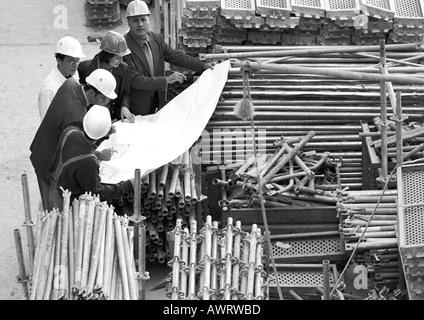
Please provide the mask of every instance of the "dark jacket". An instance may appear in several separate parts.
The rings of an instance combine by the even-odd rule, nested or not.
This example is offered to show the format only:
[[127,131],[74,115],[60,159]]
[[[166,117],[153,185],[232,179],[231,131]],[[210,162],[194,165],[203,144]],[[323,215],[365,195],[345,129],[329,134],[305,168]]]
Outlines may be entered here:
[[[204,63],[199,60],[173,48],[164,42],[162,35],[152,32],[148,32],[148,36],[154,62],[155,70],[155,75],[150,74],[148,63],[139,40],[135,39],[128,31],[124,36],[131,54],[124,56],[123,61],[128,64],[131,75],[130,110],[134,115],[147,115],[155,112],[154,107],[160,109],[167,103],[166,98],[167,82],[165,76],[165,61],[173,65],[189,69],[198,73],[202,73]],[[152,100],[157,92],[159,101],[157,106],[152,106]]]
[[[92,195],[98,195],[101,201],[107,201],[110,205],[112,200],[120,197],[134,189],[130,180],[124,181],[117,184],[105,184],[101,183],[101,179],[99,173],[99,163],[95,156],[73,162],[63,168],[62,173],[59,179],[59,185],[71,192],[71,201],[78,199],[80,195],[90,191]],[[62,149],[62,164],[74,157],[81,155],[90,154],[94,155],[94,141],[89,139],[82,130],[78,130],[71,133],[68,137]],[[60,138],[59,144],[49,171],[49,178],[56,168],[59,158],[62,141],[69,127],[62,134]]]
[[36,174],[38,178],[49,184],[47,174],[54,155],[57,148],[59,139],[64,129],[69,126],[77,126],[81,128],[83,119],[88,109],[88,103],[83,90],[83,86],[73,76],[65,81],[58,90],[47,111],[47,112],[40,125],[30,146],[31,153],[30,158]]
[[[121,119],[120,112],[122,107],[130,108],[130,75],[128,67],[126,63],[120,63],[117,68],[112,68],[111,72],[116,80],[116,87],[115,92],[117,95],[117,99],[109,101],[111,102],[107,106],[111,113],[111,118],[119,120]],[[99,59],[98,54],[91,60],[86,60],[80,63],[78,67],[78,71],[80,79],[80,84],[86,84],[86,78],[95,70],[99,68]]]

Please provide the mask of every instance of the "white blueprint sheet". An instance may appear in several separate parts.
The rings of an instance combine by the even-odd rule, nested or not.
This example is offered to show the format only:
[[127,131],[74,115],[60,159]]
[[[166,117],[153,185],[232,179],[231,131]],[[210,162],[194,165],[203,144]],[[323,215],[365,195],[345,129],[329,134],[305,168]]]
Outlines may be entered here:
[[114,184],[134,177],[136,168],[140,170],[142,176],[176,159],[191,147],[201,135],[216,107],[223,89],[227,80],[230,63],[228,60],[214,66],[213,70],[207,70],[190,86],[169,102],[156,114],[136,117],[135,123],[121,122],[114,123],[117,132],[113,134],[99,146],[98,150],[110,147],[114,147],[118,152],[114,154],[111,160],[100,162],[100,174],[102,183]]

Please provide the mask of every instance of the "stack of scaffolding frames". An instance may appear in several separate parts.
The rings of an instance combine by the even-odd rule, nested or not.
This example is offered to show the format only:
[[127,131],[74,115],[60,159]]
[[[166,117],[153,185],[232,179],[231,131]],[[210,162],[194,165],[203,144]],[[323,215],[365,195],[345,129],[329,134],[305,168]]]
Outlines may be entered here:
[[255,18],[256,10],[255,0],[221,0],[221,15],[225,16],[227,19],[238,20],[251,20],[254,16]]
[[360,4],[359,0],[325,0],[326,17],[335,20],[352,20],[356,18],[360,12]]
[[404,271],[408,294],[410,300],[424,300],[424,164],[405,164],[397,168],[397,175],[402,178],[398,180],[398,242],[400,255]]
[[318,18],[325,17],[325,9],[324,0],[292,0],[291,3],[293,12],[294,12],[296,16],[312,18]]
[[423,14],[424,2],[423,0],[412,0],[408,1],[398,0],[393,0],[395,13],[394,18],[394,23],[395,25],[415,27],[424,25],[424,18]]
[[291,14],[291,5],[289,0],[256,0],[256,13],[264,17],[268,17],[276,19],[289,18]]
[[395,14],[394,9],[392,6],[394,4],[389,0],[362,0],[361,6],[360,8],[363,13],[368,16],[374,17],[380,19],[387,20],[391,20],[393,19]]

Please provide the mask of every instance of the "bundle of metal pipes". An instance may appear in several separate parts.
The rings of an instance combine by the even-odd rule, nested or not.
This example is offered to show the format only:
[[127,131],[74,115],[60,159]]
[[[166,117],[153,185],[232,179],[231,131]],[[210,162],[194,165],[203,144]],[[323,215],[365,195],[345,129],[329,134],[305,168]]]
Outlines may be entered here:
[[181,220],[177,220],[176,228],[171,232],[173,243],[173,259],[167,263],[172,269],[172,276],[168,288],[168,296],[173,300],[263,300],[267,299],[267,275],[265,271],[263,247],[264,240],[260,229],[254,224],[251,229],[251,233],[243,232],[241,228],[241,222],[237,221],[234,226],[232,217],[228,219],[226,228],[218,229],[218,222],[212,220],[212,216],[207,216],[204,226],[199,232],[196,220],[190,220],[190,228],[183,228]]
[[36,246],[30,296],[30,300],[139,300],[139,284],[133,251],[134,239],[133,227],[130,227],[128,219],[117,215],[112,206],[108,206],[105,202],[100,202],[99,198],[86,193],[70,204],[71,193],[65,190],[63,212],[56,209],[51,212],[40,212],[37,219],[35,240]]
[[[403,273],[399,272],[400,262],[398,248],[398,241],[395,229],[397,222],[397,190],[386,190],[384,193],[380,190],[365,190],[361,191],[346,191],[343,196],[342,201],[337,205],[337,209],[340,215],[340,231],[347,253],[351,252],[357,245],[357,252],[354,258],[357,263],[367,266],[369,274],[369,278],[373,286],[381,288],[385,286],[395,290],[398,286]],[[368,228],[365,227],[369,221]],[[361,237],[361,241],[357,243]]]
[[[188,226],[190,219],[198,219],[198,221],[202,221],[201,167],[192,162],[190,151],[189,150],[174,161],[163,166],[149,173],[141,178],[141,199],[140,214],[146,218],[145,222],[147,233],[146,246],[147,258],[149,262],[153,262],[157,260],[160,263],[164,263],[172,258],[167,237],[167,232],[173,230],[177,219],[181,220],[184,228]],[[133,211],[134,193],[132,192],[124,195],[121,199],[117,199],[114,203],[122,213],[132,217]]]
[[314,153],[303,153],[302,150],[314,135],[315,131],[311,131],[304,137],[289,139],[282,138],[274,143],[280,147],[272,154],[267,154],[257,158],[257,169],[254,155],[250,156],[243,163],[227,173],[225,169],[221,169],[221,179],[214,179],[211,183],[222,188],[220,204],[221,208],[247,208],[260,206],[258,193],[259,179],[266,192],[265,198],[265,206],[274,208],[292,206],[305,206],[335,205],[338,201],[337,194],[332,191],[326,191],[326,189],[337,189],[338,183],[336,165],[328,159],[330,152],[319,156]]
[[[233,107],[243,96],[242,78],[240,68],[247,65],[253,70],[249,75],[252,102],[255,107],[255,127],[258,145],[270,152],[276,149],[272,142],[282,135],[288,138],[303,135],[313,129],[316,133],[304,150],[314,150],[319,154],[331,151],[333,158],[343,158],[343,164],[340,169],[342,186],[354,190],[362,189],[362,142],[359,134],[362,130],[359,121],[370,122],[374,130],[372,119],[381,115],[381,103],[380,80],[388,80],[387,91],[394,112],[388,112],[388,118],[395,113],[393,91],[401,91],[403,115],[413,122],[421,119],[422,110],[419,106],[423,96],[422,62],[423,56],[422,48],[413,44],[385,46],[388,72],[384,74],[380,67],[379,46],[336,46],[304,47],[258,46],[242,47],[220,46],[218,53],[201,55],[206,60],[220,60],[231,59],[233,67],[230,71],[228,80],[214,114],[207,125],[208,132],[225,137],[220,145],[214,139],[214,144],[204,153],[215,159],[219,153],[234,159],[240,159],[240,155],[247,154],[253,147],[248,132],[249,124],[234,116]],[[242,149],[233,136],[246,140]]]

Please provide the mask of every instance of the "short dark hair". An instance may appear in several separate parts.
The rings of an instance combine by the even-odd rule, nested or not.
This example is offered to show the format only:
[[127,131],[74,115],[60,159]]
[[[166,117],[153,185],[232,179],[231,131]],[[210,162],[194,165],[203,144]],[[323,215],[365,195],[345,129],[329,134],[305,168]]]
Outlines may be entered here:
[[99,94],[102,94],[98,89],[91,85],[87,83],[88,84],[85,84],[83,88],[84,88],[85,91],[93,90],[94,91],[96,96]]
[[63,61],[66,56],[66,55],[58,53],[56,53],[55,56],[56,58],[62,61]]
[[109,64],[111,59],[115,56],[115,54],[107,52],[102,50],[99,54],[99,61],[100,63],[104,63]]

